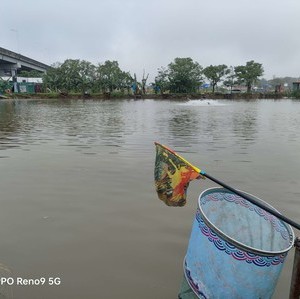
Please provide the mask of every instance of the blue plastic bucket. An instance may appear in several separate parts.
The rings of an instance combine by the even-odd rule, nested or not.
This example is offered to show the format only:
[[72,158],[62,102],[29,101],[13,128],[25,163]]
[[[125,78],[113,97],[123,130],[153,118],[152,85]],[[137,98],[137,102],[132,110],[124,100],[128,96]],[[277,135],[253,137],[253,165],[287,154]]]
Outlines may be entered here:
[[[186,256],[184,262],[184,271],[186,279],[194,293],[200,298],[218,298],[227,299],[237,298],[256,299],[261,298],[265,299],[271,298],[288,252],[294,244],[294,234],[292,228],[274,216],[228,190],[221,188],[213,188],[205,190],[199,197],[197,213],[193,225]],[[248,194],[273,209],[270,205],[253,196]]]

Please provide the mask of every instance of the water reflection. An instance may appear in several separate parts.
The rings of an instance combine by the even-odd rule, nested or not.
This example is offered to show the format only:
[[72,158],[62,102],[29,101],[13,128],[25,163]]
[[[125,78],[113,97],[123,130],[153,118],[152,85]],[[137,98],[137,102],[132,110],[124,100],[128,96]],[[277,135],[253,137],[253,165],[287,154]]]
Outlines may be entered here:
[[149,100],[143,101],[63,101],[48,101],[1,101],[0,106],[0,149],[19,148],[30,150],[26,145],[36,145],[55,142],[62,146],[73,147],[80,151],[94,153],[97,147],[103,145],[117,148],[134,146],[139,147],[139,142],[150,142],[157,140],[176,147],[180,150],[196,151],[218,152],[231,148],[235,148],[237,153],[247,153],[250,146],[265,138],[265,134],[271,130],[276,136],[289,142],[296,142],[299,138],[299,112],[292,111],[293,107],[282,111],[271,108],[269,102],[246,102],[242,103],[215,101],[216,103],[204,106],[203,101],[192,101],[194,105],[190,105],[169,101],[162,102]]
[[94,102],[72,101],[47,101],[43,102],[37,101],[2,102],[0,106],[0,118],[1,116],[0,129],[1,133],[0,138],[1,149],[18,147],[22,145],[47,143],[49,141],[55,140],[62,145],[70,146],[74,146],[80,149],[87,149],[96,144],[102,144],[112,146],[119,146],[124,143],[123,139],[125,124],[122,106],[115,103],[107,102]]
[[170,140],[176,140],[176,145],[184,147],[189,146],[194,143],[197,143],[198,135],[197,131],[199,128],[199,121],[197,113],[189,110],[183,109],[174,109],[171,113],[170,117],[168,120],[168,129],[170,136]]
[[234,135],[236,138],[237,143],[241,145],[242,148],[246,149],[247,147],[255,142],[256,137],[258,130],[257,117],[257,113],[258,112],[253,109],[246,109],[243,113],[237,112],[233,113],[232,118],[232,128]]
[[14,101],[10,101],[12,102],[7,102],[3,105],[0,104],[0,150],[4,150],[6,149],[18,147],[19,140],[18,136],[15,135],[15,132],[17,132],[21,125],[19,121],[18,113],[19,111],[17,103]]

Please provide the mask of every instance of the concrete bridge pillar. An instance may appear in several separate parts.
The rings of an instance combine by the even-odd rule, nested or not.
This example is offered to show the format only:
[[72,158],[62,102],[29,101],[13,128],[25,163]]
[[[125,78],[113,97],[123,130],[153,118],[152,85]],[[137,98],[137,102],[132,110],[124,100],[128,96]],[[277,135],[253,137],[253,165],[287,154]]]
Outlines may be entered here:
[[13,77],[14,76],[17,74],[17,70],[21,68],[21,67],[20,63],[12,63],[8,64],[3,64],[1,65],[0,76],[4,76],[9,74],[9,75]]

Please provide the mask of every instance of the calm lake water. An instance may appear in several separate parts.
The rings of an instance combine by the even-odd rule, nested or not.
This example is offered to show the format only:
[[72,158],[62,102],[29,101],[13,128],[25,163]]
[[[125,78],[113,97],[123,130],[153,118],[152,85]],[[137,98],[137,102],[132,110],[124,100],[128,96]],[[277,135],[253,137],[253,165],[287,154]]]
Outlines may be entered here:
[[[196,209],[198,195],[204,190],[215,185],[208,180],[192,182],[189,187],[187,206],[180,208],[170,208],[158,199],[154,189],[153,174],[155,154],[153,141],[158,141],[174,149],[195,165],[232,186],[256,195],[275,207],[286,216],[300,223],[300,102],[287,99],[283,100],[237,101],[197,100],[187,101],[129,100],[95,101],[24,100],[0,102],[0,221],[0,260],[11,272],[2,271],[2,276],[16,278],[46,278],[46,284],[38,286],[22,286],[13,284],[13,298],[23,299],[84,298],[118,299],[176,299],[183,275],[182,266]],[[290,251],[273,298],[280,299],[288,297],[294,251]],[[56,276],[61,280],[59,285],[50,286],[48,279]]]

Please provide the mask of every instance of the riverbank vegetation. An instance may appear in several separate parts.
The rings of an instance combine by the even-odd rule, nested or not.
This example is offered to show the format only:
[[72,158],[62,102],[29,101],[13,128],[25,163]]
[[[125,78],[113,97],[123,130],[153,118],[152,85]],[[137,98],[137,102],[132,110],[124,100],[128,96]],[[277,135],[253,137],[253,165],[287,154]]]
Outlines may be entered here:
[[[45,87],[48,91],[54,91],[91,93],[110,93],[117,91],[130,93],[131,92],[136,95],[146,93],[147,80],[149,73],[146,77],[144,72],[141,82],[137,80],[136,75],[132,76],[130,72],[121,70],[117,61],[106,61],[102,64],[94,65],[89,62],[82,60],[76,60],[68,59],[63,63],[59,63],[55,65],[44,75],[43,80]],[[200,90],[204,83],[208,81],[212,88],[213,94],[218,83],[225,82],[226,86],[243,85],[247,87],[247,92],[250,92],[253,85],[263,73],[263,69],[262,65],[253,61],[247,62],[245,66],[238,66],[229,68],[225,65],[210,66],[203,68],[199,63],[188,57],[189,58],[176,58],[165,67],[161,67],[155,77],[154,81],[147,86],[151,87],[155,93],[163,94],[167,92],[174,93],[193,93]]]
[[[243,65],[235,66],[228,66],[224,64],[218,65],[210,65],[206,67],[202,67],[199,63],[189,57],[187,58],[176,58],[166,66],[159,68],[153,82],[147,82],[149,74],[143,73],[143,77],[138,80],[136,74],[132,74],[128,71],[121,70],[118,62],[108,60],[103,63],[95,65],[85,60],[73,59],[68,59],[61,63],[56,63],[42,76],[43,82],[40,91],[49,98],[54,97],[73,97],[76,95],[83,96],[87,98],[91,96],[98,98],[119,98],[131,96],[140,97],[151,94],[166,98],[177,96],[192,94],[203,97],[209,96],[213,98],[216,97],[238,97],[237,94],[248,94],[249,98],[258,97],[269,97],[269,94],[285,96],[290,96],[299,97],[299,92],[292,92],[291,83],[287,83],[277,78],[269,81],[261,78],[264,70],[262,64],[256,62],[252,60]],[[9,90],[8,82],[0,82],[0,88],[3,92]],[[36,71],[33,75],[29,72],[21,75],[26,77],[37,76]]]

